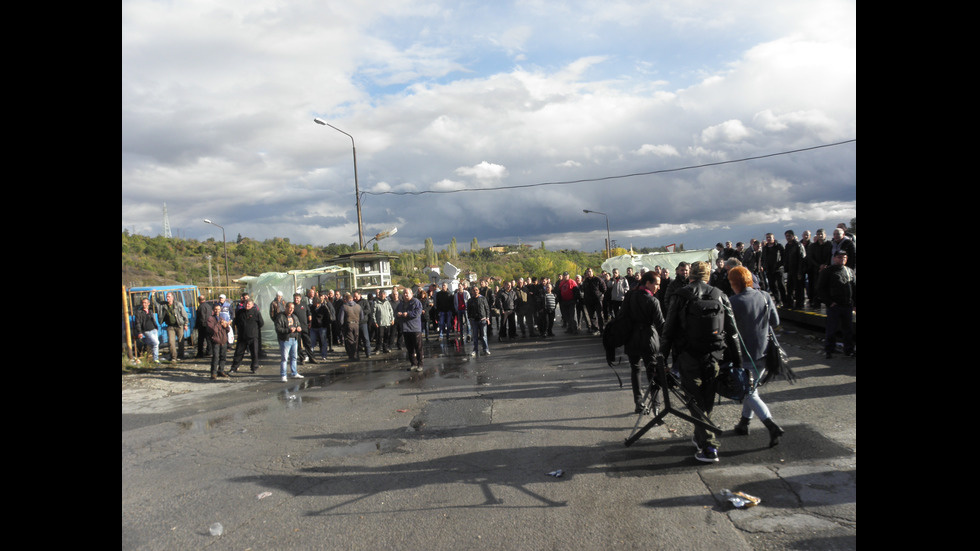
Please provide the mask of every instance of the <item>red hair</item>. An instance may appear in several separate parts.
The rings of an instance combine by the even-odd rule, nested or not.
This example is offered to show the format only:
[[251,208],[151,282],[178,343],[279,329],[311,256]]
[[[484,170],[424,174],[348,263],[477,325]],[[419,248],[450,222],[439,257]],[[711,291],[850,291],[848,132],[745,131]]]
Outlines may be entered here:
[[728,279],[731,284],[734,291],[739,292],[743,291],[744,289],[753,287],[753,281],[751,272],[743,266],[738,266],[729,270],[728,275]]

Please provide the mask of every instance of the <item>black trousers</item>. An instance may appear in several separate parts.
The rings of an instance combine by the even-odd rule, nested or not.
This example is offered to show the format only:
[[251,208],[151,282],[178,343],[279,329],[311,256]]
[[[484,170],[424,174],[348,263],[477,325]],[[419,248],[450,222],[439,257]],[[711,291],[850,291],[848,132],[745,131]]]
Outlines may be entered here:
[[218,344],[212,343],[211,350],[212,350],[211,367],[211,375],[213,376],[220,372],[224,372],[224,368],[226,359],[227,344]]
[[312,343],[310,335],[309,328],[304,328],[301,334],[299,350],[297,355],[301,360],[304,352],[311,360],[315,357],[314,356],[312,348]]
[[235,372],[244,358],[246,350],[250,351],[251,359],[250,367],[254,372],[258,367],[259,342],[257,337],[255,338],[240,338],[236,341],[236,345],[231,370]]
[[[648,385],[652,399],[652,406],[657,409],[662,408],[662,394],[659,390],[660,386],[657,382],[655,376],[656,372],[654,362],[652,358],[642,358]],[[631,372],[631,383],[634,403],[639,407],[642,394],[640,383],[640,367],[641,357],[638,356],[628,355]]]
[[207,357],[211,355],[212,344],[206,328],[207,327],[197,328],[197,356],[202,357]]
[[403,332],[403,336],[405,341],[408,358],[412,366],[423,366],[423,333],[419,332]]
[[378,325],[375,329],[376,342],[375,347],[375,352],[384,351],[389,350],[394,327],[392,326],[383,326]]

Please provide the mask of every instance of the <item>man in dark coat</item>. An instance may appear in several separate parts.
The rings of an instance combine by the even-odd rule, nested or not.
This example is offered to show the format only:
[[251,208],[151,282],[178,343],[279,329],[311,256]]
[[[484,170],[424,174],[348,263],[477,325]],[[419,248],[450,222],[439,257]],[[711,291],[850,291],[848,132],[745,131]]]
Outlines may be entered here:
[[343,335],[345,349],[349,360],[359,361],[359,351],[358,346],[359,332],[361,324],[362,312],[361,308],[354,300],[350,293],[344,293],[343,306],[337,313],[340,320]]
[[212,313],[212,304],[206,301],[205,296],[201,295],[198,298],[198,307],[195,321],[197,333],[197,351],[196,358],[210,357],[211,353],[211,346],[207,326],[207,319]]
[[765,237],[765,243],[761,248],[761,264],[764,275],[768,285],[768,289],[778,307],[787,302],[786,289],[784,282],[785,269],[784,258],[785,251],[783,246],[775,240],[774,234],[768,232]]
[[601,333],[604,327],[602,311],[602,301],[606,291],[606,286],[604,281],[599,277],[595,275],[592,268],[588,268],[585,273],[585,277],[583,280],[582,291],[585,308],[588,315],[589,326],[588,329],[591,334]]
[[642,395],[639,382],[639,361],[643,361],[651,396],[653,400],[653,415],[657,414],[662,404],[662,396],[655,378],[655,370],[656,362],[661,361],[660,350],[660,336],[665,322],[659,301],[655,295],[659,289],[660,277],[658,273],[651,271],[644,273],[637,287],[628,293],[622,308],[630,318],[632,325],[632,335],[624,348],[630,363],[633,398],[636,414],[644,411],[641,402]]
[[[312,318],[312,314],[309,307],[303,302],[303,296],[299,293],[294,293],[294,314],[299,320],[300,325],[302,329],[298,344],[298,350],[297,355],[301,364],[308,360],[311,363],[316,363],[313,356],[312,343],[310,332],[310,325]],[[304,354],[307,359],[303,360]]]
[[247,298],[244,307],[238,311],[234,321],[235,325],[236,347],[230,372],[236,372],[244,357],[245,351],[249,350],[251,357],[251,370],[253,374],[258,370],[259,347],[259,337],[264,321],[260,311],[256,308],[253,299]]
[[[679,290],[671,300],[662,337],[663,356],[668,356],[672,349],[677,353],[674,365],[681,377],[681,385],[687,395],[691,397],[696,408],[689,406],[692,415],[698,416],[698,408],[709,422],[715,395],[715,382],[723,359],[730,359],[736,369],[742,368],[742,352],[738,341],[736,324],[728,298],[718,289],[707,284],[710,274],[710,265],[704,261],[693,263],[690,268],[689,285]],[[694,443],[698,450],[694,458],[704,462],[717,462],[719,441],[700,424],[694,424]],[[720,319],[719,329],[699,323],[693,323],[688,314],[698,308],[688,308],[706,303],[711,304],[720,301]]]
[[806,251],[802,244],[797,239],[793,230],[787,230],[785,234],[786,242],[784,249],[784,262],[787,284],[786,306],[797,309],[803,309],[805,300],[806,256]]

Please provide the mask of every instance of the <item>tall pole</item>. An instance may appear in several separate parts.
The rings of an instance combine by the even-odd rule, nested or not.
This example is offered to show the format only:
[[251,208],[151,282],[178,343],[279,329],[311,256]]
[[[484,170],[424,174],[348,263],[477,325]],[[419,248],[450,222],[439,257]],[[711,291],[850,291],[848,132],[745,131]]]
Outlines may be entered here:
[[319,118],[314,118],[315,123],[328,126],[346,135],[351,139],[352,145],[354,169],[355,187],[356,208],[358,228],[359,246],[359,250],[363,250],[365,245],[363,235],[360,198],[358,180],[356,158],[356,147],[354,143],[354,139],[351,135]]
[[611,258],[611,243],[609,225],[608,215],[601,212],[584,209],[583,210],[584,213],[590,213],[601,214],[606,217],[607,235],[606,245],[607,259]]
[[225,235],[225,229],[221,226],[212,222],[212,221],[208,219],[204,219],[204,222],[221,228],[223,241],[224,252],[226,271],[225,270],[226,287],[230,287],[229,277],[228,262],[227,247]]

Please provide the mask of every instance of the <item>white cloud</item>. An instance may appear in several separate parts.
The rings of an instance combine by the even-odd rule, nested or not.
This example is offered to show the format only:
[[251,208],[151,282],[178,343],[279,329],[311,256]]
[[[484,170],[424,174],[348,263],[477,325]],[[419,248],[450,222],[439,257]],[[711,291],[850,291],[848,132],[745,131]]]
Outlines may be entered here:
[[423,211],[436,200],[453,214],[442,217],[405,217],[397,235],[384,243],[418,248],[426,237],[448,241],[447,232],[472,231],[480,242],[553,239],[571,245],[588,238],[575,215],[585,208],[612,213],[613,223],[633,239],[656,238],[671,231],[729,231],[785,216],[850,220],[856,193],[856,150],[853,144],[792,157],[642,177],[585,182],[575,185],[433,195],[384,195],[388,192],[473,189],[634,174],[826,144],[856,138],[856,53],[854,1],[840,0],[775,4],[749,0],[680,2],[584,1],[570,6],[540,1],[500,5],[388,0],[323,4],[217,0],[211,2],[127,0],[122,5],[122,225],[153,236],[161,231],[162,203],[167,201],[171,225],[185,228],[187,237],[207,237],[213,230],[198,221],[205,215],[226,221],[228,231],[262,239],[276,235],[323,244],[357,239],[351,139],[311,120],[320,116],[355,138],[360,190],[372,193],[363,204],[365,227],[384,226],[407,209]]
[[477,165],[470,167],[458,167],[455,172],[459,175],[472,178],[483,184],[496,183],[500,181],[508,175],[508,171],[504,166],[483,161]]
[[675,157],[679,156],[679,153],[675,147],[665,144],[657,145],[645,144],[633,152],[637,155],[654,155],[660,157]]
[[735,144],[749,138],[753,134],[741,121],[735,120],[729,120],[717,125],[704,129],[701,133],[701,139],[704,144],[709,145]]

